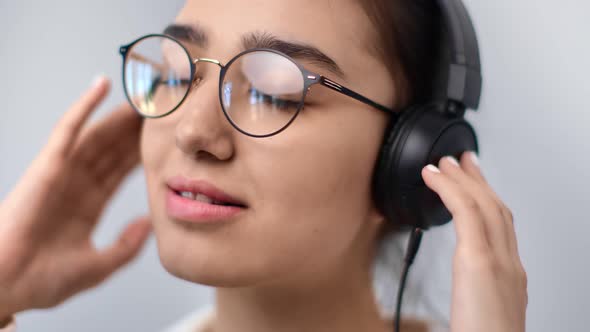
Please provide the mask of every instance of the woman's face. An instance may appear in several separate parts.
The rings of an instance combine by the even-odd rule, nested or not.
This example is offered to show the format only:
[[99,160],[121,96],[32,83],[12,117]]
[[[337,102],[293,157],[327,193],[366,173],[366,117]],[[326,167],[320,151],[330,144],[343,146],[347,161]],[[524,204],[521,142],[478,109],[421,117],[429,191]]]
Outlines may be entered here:
[[[314,85],[307,95],[305,108],[288,128],[277,135],[266,138],[249,137],[235,130],[223,115],[218,95],[219,66],[207,63],[200,84],[176,111],[162,118],[145,120],[142,135],[141,150],[149,194],[149,202],[160,258],[165,268],[174,275],[193,282],[215,286],[245,286],[330,273],[351,257],[351,253],[370,244],[383,219],[376,210],[371,199],[371,183],[372,173],[388,118],[387,114],[320,85]],[[241,39],[248,35],[266,33],[285,41],[312,46],[334,60],[345,76],[341,77],[320,63],[300,57],[295,59],[308,70],[321,74],[386,106],[392,106],[395,97],[393,83],[384,66],[367,48],[374,39],[369,19],[356,1],[278,0],[188,0],[174,23],[198,26],[207,37],[207,48],[184,42],[192,57],[214,58],[225,64],[241,50]],[[166,208],[167,180],[176,176],[206,181],[246,203],[247,207],[234,217],[216,223],[194,224],[171,217]]]

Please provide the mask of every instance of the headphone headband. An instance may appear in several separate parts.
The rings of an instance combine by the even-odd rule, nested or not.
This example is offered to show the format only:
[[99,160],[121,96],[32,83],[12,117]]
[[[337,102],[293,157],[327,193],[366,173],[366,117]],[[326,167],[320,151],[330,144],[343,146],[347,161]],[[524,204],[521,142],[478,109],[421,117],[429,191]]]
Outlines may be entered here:
[[448,61],[442,64],[440,69],[441,81],[442,85],[437,92],[443,95],[448,100],[457,102],[463,106],[474,110],[478,108],[480,99],[482,84],[481,67],[478,43],[475,30],[471,19],[464,5],[461,0],[437,0],[442,16],[443,30],[446,34],[442,40],[442,49],[449,54],[442,54],[443,58],[447,57]]

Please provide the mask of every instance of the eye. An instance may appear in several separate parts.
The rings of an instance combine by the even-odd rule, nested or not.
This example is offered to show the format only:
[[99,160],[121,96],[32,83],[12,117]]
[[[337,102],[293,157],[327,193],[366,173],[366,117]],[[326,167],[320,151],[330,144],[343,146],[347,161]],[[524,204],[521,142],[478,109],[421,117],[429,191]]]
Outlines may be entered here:
[[[158,84],[172,87],[177,86],[187,86],[191,83],[190,79],[184,78],[177,78],[173,79],[161,80]],[[197,82],[201,80],[199,79],[197,79]]]
[[290,99],[286,96],[282,98],[272,95],[266,94],[259,90],[251,87],[248,91],[250,99],[250,104],[263,103],[272,105],[276,108],[281,109],[295,109],[295,110],[299,107],[300,101],[299,99],[295,100],[295,98]]
[[148,98],[151,99],[155,98],[157,92],[164,93],[167,91],[181,89],[183,90],[187,88],[190,83],[189,79],[169,77],[164,81],[161,76],[156,76],[152,81],[148,93]]

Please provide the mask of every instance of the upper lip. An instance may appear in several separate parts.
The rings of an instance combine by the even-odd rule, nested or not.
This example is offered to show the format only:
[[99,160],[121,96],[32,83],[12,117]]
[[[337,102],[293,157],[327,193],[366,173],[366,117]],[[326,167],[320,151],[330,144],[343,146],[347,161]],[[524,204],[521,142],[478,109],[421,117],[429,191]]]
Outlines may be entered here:
[[166,183],[169,188],[177,192],[191,192],[196,194],[199,193],[205,195],[214,200],[246,207],[246,203],[231,195],[226,193],[212,184],[204,180],[195,180],[180,176],[175,176],[168,179]]

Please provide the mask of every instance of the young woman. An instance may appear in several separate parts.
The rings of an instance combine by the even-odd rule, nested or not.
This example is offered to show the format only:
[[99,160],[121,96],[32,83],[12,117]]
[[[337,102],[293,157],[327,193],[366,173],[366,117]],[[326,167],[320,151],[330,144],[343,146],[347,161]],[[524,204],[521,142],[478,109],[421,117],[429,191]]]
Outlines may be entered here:
[[[370,180],[390,115],[371,105],[316,84],[304,93],[288,71],[304,67],[311,81],[321,74],[388,109],[401,109],[417,99],[429,80],[429,53],[436,14],[434,1],[341,0],[337,1],[221,0],[215,1],[189,0],[165,34],[175,39],[153,39],[171,77],[156,76],[150,99],[137,99],[128,82],[146,74],[145,67],[130,68],[125,77],[128,96],[146,118],[143,122],[126,103],[96,124],[83,128],[88,117],[108,92],[108,81],[102,78],[72,106],[57,125],[49,141],[20,182],[0,205],[0,319],[5,326],[13,315],[28,309],[53,307],[77,293],[98,284],[135,257],[153,228],[162,265],[173,275],[192,282],[217,287],[214,313],[185,327],[185,331],[244,332],[289,331],[392,331],[392,322],[381,316],[373,294],[371,268],[378,244],[384,233],[395,231],[396,220],[386,220],[373,203]],[[458,242],[453,261],[453,285],[450,330],[454,332],[489,331],[525,331],[526,275],[519,259],[511,212],[488,185],[473,153],[465,152],[458,161],[450,156],[424,168],[421,175],[427,186],[438,194],[452,215]],[[141,159],[148,187],[150,214],[132,223],[109,249],[98,252],[89,238],[110,196]],[[402,319],[402,331],[432,331],[435,326]],[[304,95],[304,107],[296,117],[286,117]],[[244,84],[238,68],[259,73]],[[278,71],[259,71],[259,64],[274,63]],[[281,53],[255,52],[252,48],[279,49]],[[243,50],[248,55],[227,63]],[[196,64],[192,78],[187,60]],[[220,65],[227,72],[220,83]],[[280,99],[271,91],[283,91]],[[182,94],[189,84],[191,93]]]

